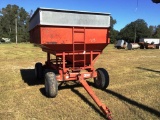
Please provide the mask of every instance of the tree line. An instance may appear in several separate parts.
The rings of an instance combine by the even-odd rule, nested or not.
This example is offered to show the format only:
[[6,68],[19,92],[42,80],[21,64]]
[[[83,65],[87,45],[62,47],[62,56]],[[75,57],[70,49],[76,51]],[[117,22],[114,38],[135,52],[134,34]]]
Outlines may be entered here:
[[116,20],[115,20],[112,18],[111,17],[111,21],[115,21],[113,23],[114,23],[111,27],[111,36],[110,34],[111,43],[113,43],[117,40],[123,39],[124,40],[128,42],[139,42],[139,39],[142,38],[160,38],[160,25],[155,26],[151,25],[148,27],[147,23],[142,19],[138,19],[128,24],[123,28],[119,31],[115,30],[113,26],[114,26],[115,23],[116,25]]
[[[10,38],[12,42],[15,42],[16,38],[16,27],[17,29],[17,34],[18,42],[28,42],[29,40],[29,34],[28,30],[29,24],[29,20],[33,12],[32,10],[29,12],[28,12],[22,7],[20,7],[16,5],[12,5],[8,4],[6,7],[1,9],[0,12],[0,38]],[[141,38],[160,38],[160,25],[154,26],[152,26],[152,25],[148,27],[147,23],[142,19],[138,19],[128,24],[123,28],[119,31],[115,30],[114,27],[114,26],[117,22],[116,20],[111,17],[111,21],[110,36],[111,43],[113,43],[117,40],[122,39],[127,41],[128,42],[139,42],[137,41]]]
[[16,5],[12,5],[8,4],[5,8],[1,8],[0,13],[0,38],[10,38],[12,42],[15,42],[16,30],[17,27],[17,34],[18,42],[27,42],[29,39],[28,27],[29,25],[30,13],[29,13],[22,7],[20,7]]

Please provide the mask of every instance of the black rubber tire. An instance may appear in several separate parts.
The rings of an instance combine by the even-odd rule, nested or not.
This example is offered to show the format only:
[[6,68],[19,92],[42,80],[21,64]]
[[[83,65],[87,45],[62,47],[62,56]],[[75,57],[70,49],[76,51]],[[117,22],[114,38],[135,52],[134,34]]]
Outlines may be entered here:
[[145,47],[145,46],[141,44],[140,47],[140,49],[144,49]]
[[107,71],[103,68],[99,68],[95,71],[97,71],[97,76],[98,77],[94,78],[94,85],[98,88],[103,90],[107,88],[109,84],[109,75]]
[[45,86],[46,96],[52,98],[56,97],[56,96],[58,92],[58,82],[57,82],[55,73],[51,72],[47,72],[45,75]]
[[42,63],[39,62],[35,64],[35,75],[38,80],[42,80],[43,78],[43,67]]

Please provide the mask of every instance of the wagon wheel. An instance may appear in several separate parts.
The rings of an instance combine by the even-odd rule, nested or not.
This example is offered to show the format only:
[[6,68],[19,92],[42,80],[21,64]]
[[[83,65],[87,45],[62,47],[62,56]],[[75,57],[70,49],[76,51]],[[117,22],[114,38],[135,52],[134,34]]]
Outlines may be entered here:
[[38,80],[41,80],[43,77],[43,68],[42,63],[39,62],[35,64],[35,75]]
[[99,68],[95,71],[97,71],[97,77],[94,78],[94,84],[97,88],[102,89],[106,89],[108,87],[109,83],[109,75],[107,71],[103,68]]
[[57,82],[55,73],[51,72],[47,72],[45,75],[45,89],[47,98],[48,97],[52,97],[50,98],[56,97],[56,96],[58,92],[58,82]]

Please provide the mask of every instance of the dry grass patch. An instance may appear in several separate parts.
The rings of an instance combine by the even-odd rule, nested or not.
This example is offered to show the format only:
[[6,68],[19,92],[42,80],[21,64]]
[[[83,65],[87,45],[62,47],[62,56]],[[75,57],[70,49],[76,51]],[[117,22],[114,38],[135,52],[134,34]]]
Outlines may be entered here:
[[[75,85],[63,87],[58,91],[58,97],[51,99],[45,97],[44,86],[42,83],[35,81],[34,74],[34,64],[39,61],[44,63],[46,59],[46,53],[42,52],[40,48],[35,47],[31,44],[0,44],[0,112],[0,118],[3,120],[9,119],[14,120],[26,120],[30,119],[37,120],[76,120],[101,120],[105,119],[98,107],[96,105],[81,85]],[[102,67],[108,70],[110,77],[110,84],[107,90],[102,91],[93,87],[92,84],[93,80],[89,80],[91,86],[100,99],[108,106],[112,113],[114,120],[121,120],[119,119],[128,120],[142,119],[145,120],[158,120],[160,117],[160,93],[159,95],[160,87],[160,50],[134,50],[130,51],[126,50],[120,50],[114,49],[112,45],[108,45],[96,63],[94,68],[98,68]]]

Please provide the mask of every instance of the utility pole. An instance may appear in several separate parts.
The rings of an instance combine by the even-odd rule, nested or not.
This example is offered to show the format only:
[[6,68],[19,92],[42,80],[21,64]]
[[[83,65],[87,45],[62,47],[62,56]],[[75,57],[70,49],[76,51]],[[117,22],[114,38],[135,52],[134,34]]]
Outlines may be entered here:
[[15,35],[16,41],[16,45],[17,43],[17,17],[16,15],[15,22],[15,34],[16,36]]
[[135,22],[135,26],[134,35],[134,44],[136,41],[136,35],[137,37],[136,30],[136,24]]

